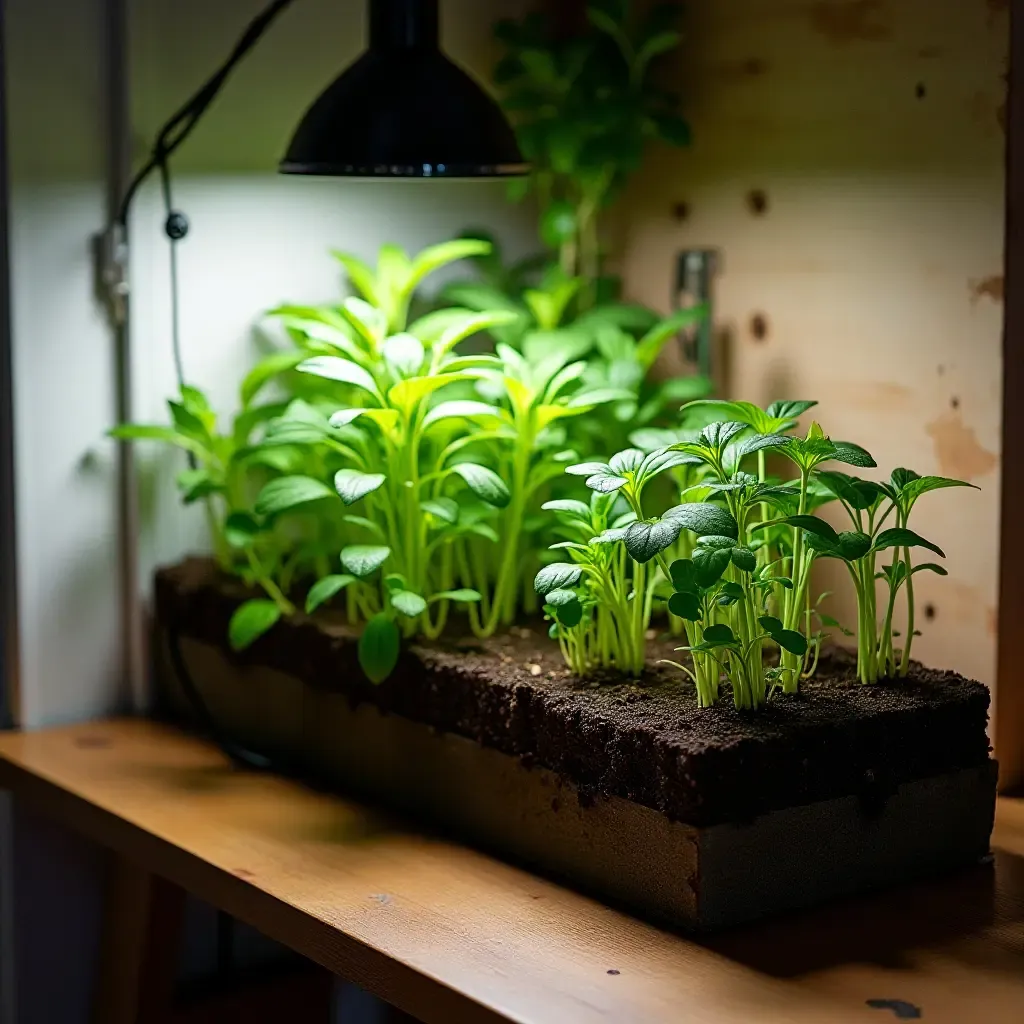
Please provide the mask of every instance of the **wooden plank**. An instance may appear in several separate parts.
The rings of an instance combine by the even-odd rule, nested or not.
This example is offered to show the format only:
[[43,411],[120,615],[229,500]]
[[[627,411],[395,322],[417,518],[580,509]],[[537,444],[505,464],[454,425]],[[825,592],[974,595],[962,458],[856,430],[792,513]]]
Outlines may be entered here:
[[749,1023],[879,1021],[868,1000],[903,998],[925,1009],[928,1021],[953,1024],[983,1012],[989,1023],[1024,1020],[1024,844],[1009,831],[1012,851],[999,854],[995,873],[984,870],[801,916],[701,944],[657,929],[524,872],[438,838],[419,835],[358,806],[276,777],[237,773],[207,744],[156,724],[125,720],[0,737],[0,784],[31,805],[263,931],[428,1024],[511,1021],[533,1024],[607,1024],[611,1021]]
[[[880,476],[899,466],[968,479],[980,488],[928,495],[914,511],[914,528],[946,550],[949,578],[918,576],[917,656],[990,684],[995,681],[999,549],[1003,294],[1005,80],[1009,11],[1007,0],[718,0],[686,4],[684,53],[664,70],[693,126],[693,145],[684,150],[655,149],[618,209],[621,267],[629,296],[667,309],[680,250],[711,247],[722,254],[716,310],[723,386],[730,396],[762,403],[783,398],[820,399],[820,421],[833,435],[862,443],[877,457]],[[830,612],[847,625],[856,621],[854,594],[841,564],[821,562],[819,591],[834,590]],[[757,316],[767,325],[762,337],[754,327]]]
[[1003,446],[1013,456],[1003,461],[1000,531],[999,628],[997,673],[995,747],[1001,766],[1001,785],[1008,790],[1024,787],[1024,673],[1017,633],[1024,616],[1024,551],[1016,531],[1017,517],[1024,501],[1024,461],[1018,456],[1024,441],[1024,403],[1020,400],[1024,383],[1024,16],[1012,19],[1008,144],[1006,242],[1006,305],[1003,338]]

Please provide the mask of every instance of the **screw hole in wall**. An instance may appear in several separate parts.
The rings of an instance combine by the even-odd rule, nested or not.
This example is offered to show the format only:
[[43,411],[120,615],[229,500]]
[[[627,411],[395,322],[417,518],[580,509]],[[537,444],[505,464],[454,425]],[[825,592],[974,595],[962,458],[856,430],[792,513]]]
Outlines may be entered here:
[[750,327],[750,331],[753,338],[757,341],[762,341],[766,339],[769,331],[767,318],[764,314],[758,313],[751,316]]
[[937,610],[934,604],[929,603],[924,606],[924,614],[926,619],[930,621],[934,620],[936,618]]
[[762,216],[767,212],[768,206],[768,198],[766,192],[761,189],[753,189],[748,193],[747,202],[749,208],[753,215],[758,216]]
[[689,218],[690,210],[689,205],[683,201],[679,201],[674,204],[672,208],[672,217],[678,222],[684,221]]
[[918,82],[915,88],[915,95],[918,100],[924,99],[927,94],[927,90],[926,85],[922,82]]
[[959,409],[960,405],[960,400],[957,396],[953,396],[950,400],[950,405],[953,410]]

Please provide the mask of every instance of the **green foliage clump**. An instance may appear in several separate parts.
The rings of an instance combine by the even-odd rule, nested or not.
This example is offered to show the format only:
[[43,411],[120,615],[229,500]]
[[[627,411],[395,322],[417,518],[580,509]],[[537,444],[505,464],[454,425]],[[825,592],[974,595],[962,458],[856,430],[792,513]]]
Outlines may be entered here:
[[[344,252],[335,254],[357,294],[326,306],[283,306],[269,312],[294,345],[263,358],[240,384],[241,407],[229,431],[223,433],[204,395],[188,385],[170,405],[171,426],[124,425],[111,432],[119,439],[169,442],[188,453],[191,465],[178,480],[184,502],[205,502],[219,565],[265,593],[240,608],[230,626],[230,642],[241,650],[301,605],[308,615],[333,604],[361,631],[360,658],[368,677],[379,682],[395,667],[402,636],[439,637],[455,608],[465,612],[471,632],[485,638],[537,606],[530,582],[541,561],[544,500],[556,498],[567,466],[590,454],[594,433],[576,425],[620,406],[638,410],[645,370],[609,379],[598,331],[558,330],[556,312],[541,313],[543,329],[519,331],[517,314],[506,302],[489,309],[450,305],[424,309],[416,290],[431,273],[457,261],[488,256],[489,241],[457,238],[410,258],[396,246],[383,246],[375,268]],[[621,346],[622,361],[647,368],[649,352],[671,334],[678,317],[662,322],[648,313],[644,335]]]
[[[941,549],[908,528],[915,501],[930,490],[967,485],[959,481],[897,469],[886,482],[873,482],[824,466],[832,462],[865,469],[876,465],[869,453],[854,443],[831,440],[815,421],[803,437],[793,434],[799,419],[815,402],[778,402],[764,410],[745,402],[710,401],[690,402],[685,411],[729,416],[649,453],[630,448],[609,460],[568,467],[593,492],[590,503],[570,499],[549,503],[563,537],[553,548],[571,560],[544,567],[534,580],[568,664],[578,674],[609,666],[636,677],[644,669],[644,636],[654,608],[661,606],[670,619],[685,624],[687,662],[671,662],[693,680],[702,707],[717,701],[721,677],[728,678],[737,708],[761,708],[775,688],[793,693],[815,670],[827,627],[847,632],[811,599],[812,566],[818,558],[840,559],[849,571],[858,601],[858,676],[865,683],[907,675],[914,632],[913,576],[923,571],[947,574],[937,563],[913,564],[912,549],[922,548],[942,556]],[[640,493],[655,475],[685,467],[692,476],[673,496],[681,502],[652,517],[643,506]],[[840,533],[814,512],[832,501],[844,507],[853,529]],[[902,652],[895,649],[894,613],[900,590],[905,592],[908,626]],[[767,475],[768,456],[773,456],[796,476],[782,479]],[[876,580],[889,592],[879,621]],[[688,553],[679,554],[680,537],[687,538]],[[777,648],[778,661],[766,656]]]
[[565,32],[556,17],[532,12],[519,21],[500,21],[495,32],[505,52],[494,73],[504,106],[516,123],[520,147],[532,166],[532,175],[511,185],[515,199],[532,193],[541,207],[540,236],[556,254],[565,277],[583,277],[594,300],[600,287],[600,217],[642,163],[647,146],[655,140],[681,147],[689,144],[689,126],[679,113],[680,97],[660,86],[654,73],[658,60],[678,49],[682,39],[679,29],[680,6],[661,2],[642,15],[629,0],[593,0],[586,6],[586,23],[575,31]]

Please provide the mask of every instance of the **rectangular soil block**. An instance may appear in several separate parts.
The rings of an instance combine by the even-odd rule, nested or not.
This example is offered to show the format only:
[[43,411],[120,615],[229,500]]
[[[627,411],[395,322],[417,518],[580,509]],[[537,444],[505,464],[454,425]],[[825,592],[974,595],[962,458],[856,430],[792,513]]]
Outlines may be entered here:
[[908,680],[865,687],[853,682],[850,660],[841,653],[824,659],[817,679],[796,696],[775,697],[761,714],[737,713],[728,699],[710,709],[698,710],[693,689],[672,670],[653,666],[638,685],[612,680],[583,683],[566,674],[557,648],[540,629],[518,629],[484,642],[466,638],[407,648],[391,678],[375,688],[359,670],[352,631],[328,615],[283,621],[242,655],[229,651],[225,641],[230,614],[249,595],[205,560],[191,560],[157,574],[158,687],[163,709],[186,719],[194,717],[177,668],[183,664],[220,727],[235,740],[351,794],[387,805],[656,920],[691,929],[714,929],[975,863],[987,855],[994,815],[996,768],[988,753],[988,689],[952,673],[915,667]]

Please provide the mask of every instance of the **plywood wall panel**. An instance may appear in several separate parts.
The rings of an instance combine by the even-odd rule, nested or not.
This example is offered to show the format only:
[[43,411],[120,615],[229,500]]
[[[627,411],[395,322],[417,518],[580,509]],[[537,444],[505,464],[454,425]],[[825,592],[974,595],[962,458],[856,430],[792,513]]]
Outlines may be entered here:
[[[786,0],[722,0],[689,6],[687,55],[673,72],[693,125],[694,144],[689,151],[657,153],[627,198],[618,230],[627,287],[633,296],[664,308],[670,301],[676,254],[683,248],[710,247],[721,251],[717,317],[723,340],[718,362],[726,394],[763,403],[781,397],[818,398],[822,423],[834,436],[857,440],[871,450],[886,473],[896,465],[963,477],[982,489],[929,494],[918,507],[916,527],[947,549],[949,579],[923,578],[917,590],[934,617],[921,619],[920,657],[992,682],[994,672],[997,587],[1004,215],[1004,147],[1008,4],[994,0]],[[839,598],[839,615],[852,622],[852,600]],[[750,325],[760,315],[766,332],[759,340]]]

